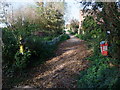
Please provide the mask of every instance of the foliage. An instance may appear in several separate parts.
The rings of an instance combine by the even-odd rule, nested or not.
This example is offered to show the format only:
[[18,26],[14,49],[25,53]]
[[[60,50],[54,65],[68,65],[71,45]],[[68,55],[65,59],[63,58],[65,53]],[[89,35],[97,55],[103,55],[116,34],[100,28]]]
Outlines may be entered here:
[[[32,66],[43,63],[46,60],[51,57],[54,56],[54,52],[57,47],[58,42],[54,44],[44,44],[43,42],[47,42],[48,43],[51,41],[53,41],[54,38],[59,36],[65,32],[63,32],[64,24],[63,13],[64,12],[60,11],[59,4],[59,2],[56,9],[46,4],[44,7],[42,6],[29,7],[28,12],[22,12],[25,10],[22,10],[23,8],[21,10],[17,10],[12,14],[16,14],[10,19],[8,17],[8,22],[9,20],[11,24],[12,25],[2,30],[3,34],[3,39],[2,37],[3,43],[3,51],[2,49],[3,55],[3,73],[8,79],[8,81],[14,76],[23,72],[28,68],[29,68]],[[60,41],[60,42],[65,40],[68,39],[69,36],[64,34],[64,35],[61,36]],[[21,45],[22,45],[24,50],[23,54],[19,52],[19,50]],[[45,35],[36,35],[36,33],[40,33],[39,32],[44,34],[45,32]],[[30,9],[32,11],[29,13]],[[19,38],[21,37],[22,39]],[[63,5],[62,3],[61,5]]]
[[[30,13],[35,13],[32,16],[28,14],[26,9],[26,13],[19,11],[14,11],[18,14],[15,14],[15,18],[12,18],[12,20],[10,20],[12,25],[7,28],[3,29],[3,44],[4,42],[3,49],[3,65],[5,65],[5,68],[12,68],[13,65],[14,69],[16,67],[20,69],[21,67],[21,69],[25,67],[27,63],[32,62],[34,62],[29,60],[34,60],[31,58],[36,57],[36,61],[38,59],[40,59],[40,62],[45,59],[53,55],[54,47],[56,47],[56,44],[55,46],[49,45],[42,45],[41,41],[42,42],[45,41],[49,41],[63,33],[63,29],[62,31],[64,25],[63,14],[58,10],[53,8],[46,5],[45,7],[40,7],[42,6],[36,7],[28,7],[33,11]],[[18,53],[20,46],[20,35],[22,38],[22,43],[24,47],[24,49],[27,48],[31,51],[29,52],[24,52],[23,56],[22,54],[21,56],[19,52]],[[36,36],[33,34],[37,32],[47,33],[43,36]]]
[[[50,36],[45,37],[41,37],[33,35],[28,35],[26,34],[25,36],[22,34],[24,37],[24,45],[23,43],[24,51],[22,55],[19,51],[20,47],[20,41],[18,36],[20,35],[19,32],[20,34],[19,30],[17,31],[18,30],[14,31],[9,30],[11,29],[5,28],[7,29],[3,29],[3,44],[4,42],[2,53],[3,51],[3,68],[6,74],[7,74],[7,71],[9,74],[9,71],[13,71],[17,69],[18,70],[22,70],[28,66],[34,64],[32,63],[36,62],[34,63],[39,62],[39,64],[45,61],[46,59],[51,57],[54,56],[54,50],[56,49],[57,45],[57,43],[53,45],[47,44],[43,44],[43,42],[51,41],[51,40],[55,38],[55,36],[54,35],[50,37]],[[61,36],[60,41],[63,41],[69,38],[69,36],[65,34]]]
[[89,32],[93,30],[94,29],[96,29],[97,24],[92,16],[86,16],[86,18],[84,20],[82,26],[84,31],[85,30]]
[[[91,5],[92,7],[93,12],[91,13],[94,13],[96,20],[100,25],[102,30],[105,32],[110,31],[110,33],[108,39],[109,44],[111,47],[111,52],[109,53],[111,56],[111,57],[119,60],[120,58],[120,54],[119,56],[120,50],[120,41],[119,43],[120,38],[119,33],[120,35],[120,29],[119,31],[120,25],[120,19],[119,21],[120,14],[119,9],[120,9],[119,5],[119,1],[116,0],[116,2],[109,2],[111,3],[107,2],[82,2],[85,6],[83,11],[88,8],[86,7]],[[98,9],[101,8],[101,11]],[[88,11],[90,10],[85,10]]]
[[77,33],[72,31],[73,30],[68,30],[69,33],[73,35]]
[[[106,35],[108,43],[109,43],[109,48],[110,46],[109,51],[110,51],[109,54],[112,58],[119,60],[118,63],[120,60],[120,54],[119,56],[120,50],[120,35],[119,37],[120,32],[119,27],[120,29],[120,21],[119,19],[120,15],[119,8],[120,10],[119,5],[119,1],[115,1],[117,2],[109,2],[111,3],[107,2],[86,2],[84,3],[83,1],[83,5],[85,5],[85,8],[83,9],[87,9],[87,6],[91,6],[90,5],[93,7],[89,10],[85,10],[87,11],[85,12],[92,11],[91,13],[94,13],[94,18],[95,16],[94,20],[95,18],[98,24],[99,23],[100,26],[102,30],[102,32],[107,33],[107,31],[110,31],[110,34],[108,36]],[[98,9],[101,8],[101,10]]]
[[49,7],[45,6],[47,7],[42,8],[44,7],[38,7],[36,10],[37,16],[39,17],[36,18],[36,22],[35,23],[39,24],[39,28],[45,30],[46,32],[46,30],[53,34],[61,34],[62,32],[63,27],[64,29],[64,24],[63,15],[60,11],[53,9],[55,8]]
[[84,71],[82,71],[78,82],[78,87],[81,88],[106,88],[113,89],[111,88],[116,88],[120,87],[118,85],[119,83],[117,82],[120,82],[119,76],[119,72],[118,68],[114,67],[110,67],[108,62],[111,60],[102,56],[93,56],[88,58],[90,60],[92,60],[91,66],[87,69]]
[[72,32],[77,33],[79,26],[79,21],[75,19],[72,19],[70,23],[70,27],[72,31]]
[[3,35],[2,39],[4,44],[2,48],[2,53],[3,51],[2,56],[3,60],[3,64],[7,64],[7,66],[8,66],[15,61],[13,60],[15,59],[13,59],[15,55],[15,54],[19,47],[17,41],[17,40],[14,36],[13,32],[9,31],[11,30],[5,29],[5,31],[4,29],[2,33]]
[[[24,45],[29,48],[32,54],[32,58],[36,58],[36,61],[37,59],[41,59],[42,60],[49,57],[52,56],[53,53],[52,51],[54,51],[52,50],[54,48],[54,46],[50,46],[50,45],[44,45],[44,44],[43,45],[41,41],[43,41],[43,40],[41,40],[41,38],[35,36],[31,36],[26,38],[27,43]],[[30,61],[33,62],[33,61]],[[49,53],[49,54],[48,53]],[[31,60],[32,60],[32,59]],[[34,59],[35,60],[35,59]]]
[[15,55],[15,63],[14,61],[13,66],[16,70],[16,68],[21,69],[27,68],[26,67],[30,61],[31,52],[29,50],[27,51],[22,54],[19,52],[18,51]]
[[[15,15],[11,17],[14,17],[9,19],[8,17],[8,21],[11,22],[12,26],[11,24],[12,29],[17,30],[21,30],[21,33],[31,34],[29,33],[37,31],[47,32],[51,35],[52,34],[53,36],[53,34],[57,35],[60,34],[58,35],[62,34],[62,31],[64,27],[63,11],[64,10],[61,10],[59,6],[64,4],[60,3],[57,3],[57,7],[54,7],[56,8],[50,6],[50,5],[46,3],[47,4],[43,7],[44,6],[37,6],[22,8],[20,10],[16,10],[14,14]],[[54,6],[54,5],[55,4],[51,5]],[[28,11],[32,10],[31,11],[31,12]],[[27,12],[24,12],[25,11]]]
[[[4,62],[3,67],[3,74],[7,80],[6,82],[6,79],[3,83],[6,85],[4,86],[10,86],[10,87],[16,84],[17,83],[21,82],[22,81],[24,76],[22,76],[16,80],[15,75],[21,74],[20,75],[25,73],[27,69],[31,69],[29,68],[39,65],[43,63],[47,60],[55,55],[54,52],[56,50],[57,46],[57,44],[69,38],[69,36],[65,34],[63,34],[60,39],[60,42],[56,43],[52,45],[48,44],[43,44],[43,41],[46,41],[36,36],[30,36],[25,39],[26,41],[26,43],[24,45],[24,53],[22,54],[17,50],[19,50],[19,46],[15,51],[13,51],[14,49],[12,48],[15,48],[10,46],[12,45],[10,44],[7,45],[11,47],[11,49],[9,50],[12,50],[12,55],[13,55],[10,59],[7,57],[11,57],[6,55],[4,55],[6,52],[7,51],[3,50],[3,57]],[[4,44],[6,44],[5,41]],[[11,60],[11,61],[8,60],[12,59]],[[4,38],[6,39],[5,36]],[[9,55],[9,51],[8,54]],[[12,82],[11,80],[12,78]]]
[[[78,82],[78,87],[81,88],[109,88],[107,89],[119,88],[119,83],[120,81],[119,76],[120,78],[119,74],[119,70],[118,67],[114,66],[110,66],[110,63],[114,64],[112,65],[117,65],[119,64],[119,60],[118,59],[114,59],[109,57],[103,57],[100,52],[100,42],[102,41],[106,41],[110,38],[109,37],[106,33],[107,32],[102,29],[103,28],[102,25],[97,24],[97,23],[92,16],[86,16],[85,20],[83,21],[83,25],[82,23],[84,33],[80,35],[76,34],[77,37],[82,39],[85,40],[90,47],[91,48],[92,48],[94,52],[93,56],[92,56],[86,59],[93,61],[92,62],[90,67],[84,71],[82,71]],[[111,52],[112,46],[109,46],[109,50],[111,50],[108,52]],[[112,45],[114,45],[113,43]],[[114,52],[115,54],[115,51]]]
[[71,38],[70,37],[70,36],[66,34],[64,34],[64,36],[63,34],[60,40],[60,41],[64,41]]
[[92,16],[86,16],[85,20],[83,22],[82,27],[83,25],[83,30],[81,30],[85,32],[84,33],[80,35],[78,34],[76,34],[77,37],[82,39],[88,42],[88,44],[87,42],[88,46],[91,46],[89,47],[93,48],[94,54],[97,54],[95,55],[100,54],[100,50],[99,46],[101,41],[105,40],[106,42],[107,38],[106,33],[104,31],[103,32],[101,28],[97,23]]

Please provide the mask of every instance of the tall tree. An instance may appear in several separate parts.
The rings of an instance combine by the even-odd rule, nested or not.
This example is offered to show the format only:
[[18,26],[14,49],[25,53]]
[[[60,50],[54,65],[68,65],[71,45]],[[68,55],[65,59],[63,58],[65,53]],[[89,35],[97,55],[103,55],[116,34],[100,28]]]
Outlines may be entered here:
[[[114,58],[120,59],[120,54],[119,56],[120,50],[120,29],[119,31],[120,25],[120,13],[119,8],[120,10],[119,6],[119,2],[93,2],[95,3],[87,2],[82,2],[85,7],[84,6],[83,11],[85,11],[87,6],[91,6],[90,5],[92,6],[92,10],[94,10],[93,14],[94,13],[96,13],[96,9],[97,11],[100,7],[101,9],[100,13],[98,13],[96,14],[97,18],[96,21],[101,23],[101,27],[104,32],[107,33],[105,32],[110,31],[110,33],[108,39],[111,49],[110,50],[110,55]],[[106,35],[107,37],[107,34]]]
[[0,3],[0,22],[6,23],[7,25],[7,7],[9,7],[9,3],[6,2],[1,0]]

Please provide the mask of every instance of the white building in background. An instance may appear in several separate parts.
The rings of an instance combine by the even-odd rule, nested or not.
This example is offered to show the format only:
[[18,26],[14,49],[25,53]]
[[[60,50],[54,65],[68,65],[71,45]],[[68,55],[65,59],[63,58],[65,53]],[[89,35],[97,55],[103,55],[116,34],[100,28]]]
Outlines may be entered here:
[[80,10],[80,16],[79,25],[79,29],[81,29],[82,21],[83,23],[84,18],[82,10]]
[[80,10],[80,15],[79,13],[80,17],[79,22],[78,34],[84,33],[85,32],[81,32],[82,27],[82,23],[84,19],[85,14],[84,14],[82,10]]

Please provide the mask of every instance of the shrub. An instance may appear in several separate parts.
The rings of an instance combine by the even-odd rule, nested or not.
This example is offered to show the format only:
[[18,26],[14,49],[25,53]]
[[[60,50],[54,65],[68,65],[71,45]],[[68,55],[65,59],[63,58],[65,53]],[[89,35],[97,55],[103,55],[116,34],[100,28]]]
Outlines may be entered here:
[[[103,41],[109,41],[106,32],[101,29],[101,28],[96,22],[92,16],[87,16],[83,22],[83,31],[86,33],[79,35],[75,35],[79,38],[85,40],[90,48],[94,51],[93,56],[92,56],[86,59],[93,61],[92,62],[90,67],[84,71],[82,71],[80,77],[78,81],[78,87],[81,88],[107,88],[111,89],[115,88],[119,88],[119,84],[120,80],[119,77],[120,77],[119,73],[119,69],[115,65],[118,65],[119,61],[120,60],[113,59],[109,57],[105,57],[101,55],[100,50],[100,42]],[[114,49],[112,48],[116,46],[117,45],[113,44],[109,47],[109,52],[112,53],[117,53],[113,51]],[[110,63],[115,64],[113,65],[115,66],[111,66]]]
[[[57,47],[58,42],[54,44],[45,44],[43,43],[44,41],[49,42],[53,41],[53,40],[57,35],[58,34],[49,36],[41,37],[33,35],[30,35],[30,32],[25,34],[24,29],[22,31],[18,30],[12,30],[9,28],[5,28],[7,29],[3,29],[3,39],[2,37],[3,42],[2,57],[3,61],[2,63],[3,69],[4,81],[3,80],[4,85],[9,86],[14,84],[17,82],[18,82],[22,81],[17,78],[17,81],[15,77],[17,74],[19,78],[24,78],[24,76],[21,76],[22,74],[32,67],[42,64],[44,62],[55,55],[54,52]],[[65,34],[61,36],[60,41],[60,42],[65,40],[69,38],[69,36]],[[22,55],[19,50],[21,45],[22,44],[24,50]],[[21,42],[24,41],[20,44],[20,42],[19,37],[21,34],[22,39]],[[13,79],[13,81],[10,80]],[[19,75],[20,73],[20,77]],[[14,82],[15,80],[16,82]]]
[[73,35],[77,32],[73,32],[70,30],[68,30],[69,33]]
[[[51,46],[47,45],[45,45],[41,42],[44,41],[40,39],[42,38],[36,37],[32,36],[34,37],[28,37],[26,40],[27,43],[24,45],[29,48],[33,55],[34,57],[34,54],[36,58],[37,57],[42,58],[42,56],[45,57],[49,56],[46,54],[48,51],[51,52],[50,49]],[[51,53],[49,53],[49,54],[50,54]]]
[[63,34],[61,38],[60,37],[60,41],[64,41],[70,38],[70,36],[66,34]]
[[93,60],[93,61],[90,67],[84,71],[82,71],[78,82],[78,87],[81,88],[111,88],[109,89],[114,88],[119,86],[117,85],[119,81],[119,72],[118,68],[114,67],[110,67],[108,63],[109,60],[110,62],[110,59],[102,57],[94,56],[90,58],[89,59],[89,60]]
[[3,42],[2,51],[2,59],[3,63],[2,61],[3,65],[3,68],[7,68],[5,69],[10,68],[14,61],[14,57],[19,47],[18,42],[17,44],[17,40],[14,35],[13,32],[9,31],[11,30],[6,29],[4,30],[2,30],[3,37],[2,38]]
[[15,62],[13,64],[14,69],[18,69],[21,70],[27,67],[27,66],[30,61],[31,52],[29,50],[27,51],[26,51],[22,54],[19,52],[18,51],[15,55]]

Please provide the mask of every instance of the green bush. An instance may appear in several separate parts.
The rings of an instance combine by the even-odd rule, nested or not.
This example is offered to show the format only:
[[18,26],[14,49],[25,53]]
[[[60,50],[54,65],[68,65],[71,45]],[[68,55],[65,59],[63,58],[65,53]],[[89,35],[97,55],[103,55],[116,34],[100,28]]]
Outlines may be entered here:
[[66,34],[63,34],[61,38],[60,37],[60,41],[64,41],[70,38],[70,36]]
[[[12,28],[4,28],[2,31],[3,35],[2,40],[3,40],[2,53],[2,61],[3,59],[2,66],[4,78],[4,82],[3,80],[4,85],[9,86],[10,86],[14,84],[22,81],[24,77],[22,74],[28,72],[27,70],[35,66],[39,65],[43,63],[47,60],[55,55],[55,53],[54,52],[57,47],[57,44],[69,38],[69,36],[65,34],[61,36],[60,41],[60,42],[53,44],[45,44],[42,42],[46,41],[48,43],[52,41],[55,37],[59,36],[59,34],[54,34],[49,32],[48,35],[42,37],[36,36],[31,34],[32,31],[35,31],[30,29],[36,29],[32,26],[29,26],[27,23],[27,26]],[[24,50],[22,55],[19,50],[21,45],[22,44]],[[15,79],[16,75],[21,78],[19,78]],[[20,40],[20,35],[22,38],[22,40]],[[21,80],[19,79],[22,78]],[[36,25],[35,27],[37,27]]]
[[84,34],[76,35],[77,37],[86,41],[87,41],[88,46],[91,48],[93,48],[94,53],[95,55],[99,55],[100,53],[100,42],[102,41],[106,41],[107,40],[107,36],[105,31],[102,30],[100,25],[97,24],[97,23],[92,16],[86,16],[86,17],[83,22],[82,26],[83,28]]
[[14,62],[14,57],[19,47],[17,40],[14,35],[13,32],[9,31],[11,30],[6,29],[4,30],[2,30],[3,37],[2,38],[3,43],[2,50],[2,58],[3,68],[9,68]]
[[77,33],[76,32],[72,32],[71,30],[68,30],[69,33],[73,35]]
[[[13,31],[7,28],[5,29],[3,29],[3,38],[2,36],[3,44],[2,51],[3,67],[4,71],[7,75],[7,72],[11,71],[17,68],[20,69],[24,68],[28,65],[27,64],[31,63],[30,61],[35,59],[32,58],[35,58],[36,55],[37,59],[40,58],[40,59],[43,58],[50,57],[50,54],[52,57],[53,51],[52,53],[53,47],[51,46],[43,46],[41,43],[41,41],[48,40],[52,39],[50,38],[52,37],[48,38],[50,37],[45,38],[41,38],[36,36],[37,37],[33,36],[31,37],[26,35],[24,38],[25,44],[23,45],[25,50],[26,46],[30,51],[30,52],[25,51],[23,55],[22,56],[19,52],[20,43],[19,45],[19,31]],[[31,61],[33,62],[35,61]]]
[[13,64],[14,69],[18,69],[21,70],[27,67],[27,66],[30,61],[31,52],[29,50],[27,51],[26,51],[22,54],[19,52],[18,51],[15,55],[15,62]]
[[[41,40],[41,38],[37,37],[33,37],[35,36],[31,37],[33,36],[29,37],[26,39],[27,44],[26,42],[25,46],[29,48],[32,53],[37,57],[42,58],[42,55],[44,57],[48,57],[46,56],[51,55],[50,52],[51,54],[51,50],[50,50],[52,46],[47,44],[45,45],[41,42],[45,40]],[[47,54],[49,51],[50,53],[47,55]]]
[[[86,41],[88,46],[93,49],[94,53],[92,54],[94,55],[86,59],[91,60],[91,64],[88,69],[87,69],[83,71],[79,73],[81,73],[80,77],[78,81],[78,87],[81,88],[110,88],[108,89],[118,88],[119,86],[120,79],[118,78],[120,77],[118,68],[114,66],[112,67],[110,67],[109,63],[113,63],[114,65],[118,65],[118,61],[120,60],[116,60],[109,57],[105,57],[101,55],[100,48],[100,42],[103,41],[107,41],[108,38],[107,37],[106,32],[102,31],[100,26],[96,23],[92,16],[88,16],[83,22],[83,29],[85,33],[80,35],[76,34],[76,38],[77,37]],[[109,52],[111,52],[111,47],[109,47]]]
[[90,60],[94,61],[92,62],[90,67],[84,71],[82,71],[78,82],[78,87],[81,88],[108,88],[110,89],[115,88],[117,87],[118,89],[118,82],[120,82],[119,76],[119,72],[118,68],[114,67],[110,67],[108,63],[110,60],[111,59],[106,58],[99,56],[101,57],[95,56],[91,56],[93,57],[89,57],[89,61]]
[[[18,69],[22,69],[26,67],[26,66],[30,64],[31,64],[32,66],[33,62],[37,62],[41,63],[45,61],[46,59],[51,57],[54,56],[54,50],[56,49],[57,45],[57,43],[53,45],[48,44],[44,44],[41,42],[47,41],[51,41],[54,37],[55,39],[55,35],[51,36],[43,37],[36,36],[34,35],[30,35],[26,34],[26,36],[21,33],[24,37],[24,42],[25,40],[23,47],[24,45],[24,47],[25,53],[24,51],[23,55],[19,53],[20,44],[19,41],[18,36],[20,35],[19,31],[11,31],[8,29],[4,29],[3,32],[3,44],[4,42],[3,49],[3,68],[4,66],[6,70],[4,71],[6,72],[7,69],[8,71],[13,69],[13,70],[17,68]],[[60,41],[68,40],[69,36],[65,34],[61,36]],[[27,47],[29,50],[29,52],[25,50]]]

